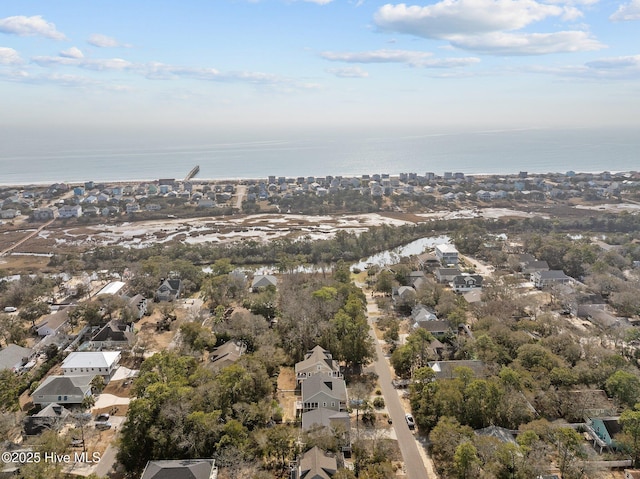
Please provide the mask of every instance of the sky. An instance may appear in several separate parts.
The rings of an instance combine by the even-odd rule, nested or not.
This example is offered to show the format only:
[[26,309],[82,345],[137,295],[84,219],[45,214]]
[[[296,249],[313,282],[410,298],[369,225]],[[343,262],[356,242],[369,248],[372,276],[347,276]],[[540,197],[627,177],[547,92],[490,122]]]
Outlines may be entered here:
[[147,0],[2,0],[0,7],[0,127],[78,131],[84,128],[111,129],[284,128],[403,127],[408,126],[494,128],[567,127],[640,127],[640,0],[420,0],[397,3],[366,0]]

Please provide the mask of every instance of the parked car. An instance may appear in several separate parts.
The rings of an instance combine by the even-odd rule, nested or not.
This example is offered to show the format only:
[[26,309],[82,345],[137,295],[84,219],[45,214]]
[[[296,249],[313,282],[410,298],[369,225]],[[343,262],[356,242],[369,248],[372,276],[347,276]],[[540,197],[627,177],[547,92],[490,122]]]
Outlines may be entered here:
[[112,424],[108,422],[99,422],[95,424],[95,428],[99,430],[107,430],[111,428],[112,426]]
[[415,427],[415,422],[413,416],[410,414],[406,414],[405,417],[407,424],[410,430],[413,430]]
[[100,422],[107,421],[110,419],[110,415],[107,413],[103,413],[96,416],[95,421]]

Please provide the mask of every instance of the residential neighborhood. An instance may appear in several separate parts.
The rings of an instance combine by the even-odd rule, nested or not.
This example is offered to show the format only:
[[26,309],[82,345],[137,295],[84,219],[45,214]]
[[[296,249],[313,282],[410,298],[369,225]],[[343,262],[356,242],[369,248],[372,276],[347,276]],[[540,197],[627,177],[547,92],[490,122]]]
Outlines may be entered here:
[[[387,206],[396,205],[389,219],[396,222],[333,230],[317,238],[282,223],[286,236],[233,242],[189,242],[187,234],[136,248],[100,245],[87,233],[73,245],[60,243],[46,253],[24,254],[31,246],[45,249],[55,223],[63,220],[62,237],[70,235],[69,222],[82,220],[87,204],[49,206],[53,223],[33,237],[14,238],[16,246],[1,257],[10,271],[0,279],[2,346],[0,351],[7,450],[44,451],[45,445],[93,453],[101,460],[48,465],[51,475],[109,477],[265,477],[406,477],[502,477],[512,469],[523,477],[604,477],[616,479],[634,474],[633,421],[640,420],[640,333],[640,303],[635,292],[640,278],[640,252],[636,213],[612,213],[608,202],[591,209],[555,205],[567,216],[436,217],[399,212],[408,205],[388,197]],[[79,198],[103,198],[115,193],[88,183],[61,191]],[[314,180],[328,197],[357,182]],[[32,477],[34,465],[14,461],[3,470],[18,477]],[[281,195],[296,183],[273,177],[267,197]],[[422,177],[381,178],[367,180],[399,188],[404,181],[420,184]],[[592,175],[590,181],[615,181],[632,188],[632,175]],[[469,186],[469,177],[454,174],[429,181]],[[155,190],[157,195],[183,191],[164,180]],[[222,192],[251,194],[251,183]],[[256,215],[253,221],[275,222],[280,216]],[[503,462],[505,450],[514,450],[515,464]],[[412,244],[421,245],[407,254],[390,254]],[[584,175],[565,176],[575,186]],[[521,172],[517,181],[532,182],[532,177]],[[186,192],[197,191],[198,183],[192,180]],[[136,192],[123,186],[119,196]],[[470,462],[459,463],[463,451]]]

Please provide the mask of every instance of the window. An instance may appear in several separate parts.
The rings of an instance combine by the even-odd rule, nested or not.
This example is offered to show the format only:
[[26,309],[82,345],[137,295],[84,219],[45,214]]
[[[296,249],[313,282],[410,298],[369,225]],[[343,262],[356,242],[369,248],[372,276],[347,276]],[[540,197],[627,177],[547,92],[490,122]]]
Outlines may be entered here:
[[58,396],[58,400],[59,402],[62,398],[62,396]]
[[323,402],[323,407],[326,407],[327,405],[327,403],[325,402]]

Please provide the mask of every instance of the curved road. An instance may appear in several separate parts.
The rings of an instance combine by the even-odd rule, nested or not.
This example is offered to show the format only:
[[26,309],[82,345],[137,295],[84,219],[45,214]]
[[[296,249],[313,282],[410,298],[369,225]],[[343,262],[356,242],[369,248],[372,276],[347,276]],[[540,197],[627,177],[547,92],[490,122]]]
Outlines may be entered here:
[[367,369],[373,369],[378,375],[380,388],[384,397],[389,416],[391,417],[405,465],[407,479],[421,479],[430,478],[420,453],[419,446],[414,435],[409,429],[405,419],[405,412],[397,392],[391,383],[392,379],[390,370],[381,346],[375,335],[372,324],[372,313],[379,311],[373,298],[367,297],[367,310],[370,327],[369,333],[374,339],[378,359]]

